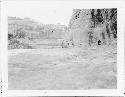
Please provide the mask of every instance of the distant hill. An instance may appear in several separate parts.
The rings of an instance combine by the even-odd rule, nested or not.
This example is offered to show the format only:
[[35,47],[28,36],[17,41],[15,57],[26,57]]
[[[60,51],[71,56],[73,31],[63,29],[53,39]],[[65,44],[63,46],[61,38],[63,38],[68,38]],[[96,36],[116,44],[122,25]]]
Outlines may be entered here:
[[8,17],[8,45],[9,49],[14,49],[27,48],[25,49],[30,48],[30,49],[32,48],[29,44],[30,41],[36,39],[58,39],[63,38],[68,29],[65,25],[59,25],[61,24],[56,25],[52,24],[41,24],[29,18],[24,18],[24,19],[16,17]]
[[38,23],[33,20],[29,18],[23,18],[25,19],[14,17],[8,17],[8,33],[15,34],[19,32],[19,31],[23,31],[27,36],[27,37],[32,38],[62,38],[64,35],[67,29],[68,28],[64,25],[61,25],[57,24],[59,25],[49,24],[42,24]]

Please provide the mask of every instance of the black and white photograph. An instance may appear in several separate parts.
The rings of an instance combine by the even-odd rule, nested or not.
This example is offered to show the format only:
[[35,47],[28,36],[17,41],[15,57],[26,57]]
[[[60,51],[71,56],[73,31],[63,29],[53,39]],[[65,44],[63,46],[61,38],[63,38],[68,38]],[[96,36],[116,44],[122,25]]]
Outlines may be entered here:
[[[70,13],[66,14],[65,13],[66,10],[63,11],[57,9],[48,11],[44,9],[38,12],[41,21],[35,21],[34,17],[21,17],[22,13],[20,14],[8,16],[8,48],[9,52],[8,61],[8,69],[9,89],[14,90],[12,89],[17,89],[17,90],[21,89],[25,90],[26,89],[31,90],[29,89],[43,90],[47,89],[49,90],[53,89],[57,90],[66,89],[112,89],[117,88],[117,67],[116,69],[117,63],[117,8],[105,8],[103,9],[75,9],[67,10]],[[68,22],[64,19],[69,19]],[[31,13],[34,14],[34,12]],[[22,15],[25,16],[25,14]]]
[[[2,34],[5,31],[5,36],[5,38],[1,37],[3,39],[3,47],[6,46],[1,53],[4,55],[4,52],[6,56],[2,58],[2,69],[4,68],[7,72],[2,74],[2,79],[4,74],[6,80],[3,84],[7,89],[9,91],[14,91],[18,90],[21,91],[26,90],[31,91],[35,90],[42,91],[53,90],[51,91],[60,90],[87,90],[89,94],[89,90],[112,90],[116,91],[118,89],[121,94],[123,83],[124,78],[122,78],[124,62],[123,53],[123,47],[124,43],[121,41],[124,36],[123,29],[121,29],[123,25],[119,25],[122,21],[121,14],[121,10],[114,1],[114,6],[109,7],[110,4],[106,3],[102,4],[102,8],[98,2],[96,8],[96,3],[84,3],[81,1],[77,2],[65,1],[64,2],[60,1],[43,2],[44,1],[18,1],[20,2],[13,1],[9,2],[4,2],[5,6],[2,10],[3,15],[2,16],[3,20],[1,21],[7,20],[3,24],[2,29],[6,29],[6,30],[2,30]],[[4,51],[7,47],[7,52]],[[91,97],[97,97],[95,95]],[[79,97],[84,97],[84,96]],[[85,96],[86,97],[90,96]]]

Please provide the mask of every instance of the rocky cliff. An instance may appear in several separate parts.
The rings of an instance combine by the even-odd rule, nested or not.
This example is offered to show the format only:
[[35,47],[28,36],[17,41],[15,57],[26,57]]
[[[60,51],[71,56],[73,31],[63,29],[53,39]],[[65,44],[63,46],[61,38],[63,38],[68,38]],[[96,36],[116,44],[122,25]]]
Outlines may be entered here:
[[111,9],[74,9],[73,12],[72,16],[69,23],[69,33],[67,35],[67,39],[73,42],[74,45],[84,45],[82,46],[91,45],[105,45],[110,44],[115,42],[113,41],[117,39],[117,9],[113,8]]

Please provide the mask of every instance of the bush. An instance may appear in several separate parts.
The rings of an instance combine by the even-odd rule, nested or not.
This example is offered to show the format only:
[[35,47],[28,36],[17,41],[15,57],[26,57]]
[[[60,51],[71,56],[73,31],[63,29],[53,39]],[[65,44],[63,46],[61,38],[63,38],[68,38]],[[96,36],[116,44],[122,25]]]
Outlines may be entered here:
[[28,44],[24,43],[20,43],[19,40],[15,39],[12,39],[8,41],[8,49],[33,49],[31,48],[33,47]]
[[13,37],[14,39],[14,35],[12,34],[8,34],[8,40],[12,39]]

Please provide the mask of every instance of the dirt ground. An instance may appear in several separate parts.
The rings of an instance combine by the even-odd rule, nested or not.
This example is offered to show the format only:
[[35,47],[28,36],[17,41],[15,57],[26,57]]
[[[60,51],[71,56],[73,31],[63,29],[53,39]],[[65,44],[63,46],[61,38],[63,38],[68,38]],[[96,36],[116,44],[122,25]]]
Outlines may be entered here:
[[50,48],[46,49],[46,48],[23,50],[9,50],[9,54],[8,61],[9,59],[8,68],[9,72],[8,76],[9,80],[9,90],[28,90],[56,90],[83,89],[113,89],[117,87],[117,71],[116,67],[117,61],[117,51],[114,47],[110,47],[106,46],[108,47],[98,47],[88,48],[84,49],[76,47],[68,48]]

